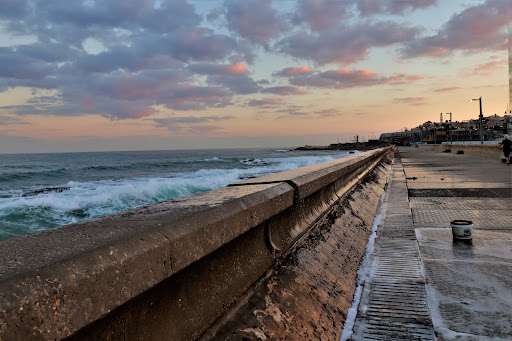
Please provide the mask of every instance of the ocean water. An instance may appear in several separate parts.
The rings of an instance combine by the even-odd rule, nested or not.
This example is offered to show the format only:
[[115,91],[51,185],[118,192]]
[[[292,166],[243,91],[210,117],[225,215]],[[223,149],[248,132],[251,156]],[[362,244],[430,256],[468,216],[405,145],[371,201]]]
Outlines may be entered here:
[[37,154],[0,154],[0,240],[6,239],[83,220],[175,198],[219,188],[245,179],[328,161],[349,155],[349,151],[296,151],[285,149],[227,149],[222,150],[104,152]]

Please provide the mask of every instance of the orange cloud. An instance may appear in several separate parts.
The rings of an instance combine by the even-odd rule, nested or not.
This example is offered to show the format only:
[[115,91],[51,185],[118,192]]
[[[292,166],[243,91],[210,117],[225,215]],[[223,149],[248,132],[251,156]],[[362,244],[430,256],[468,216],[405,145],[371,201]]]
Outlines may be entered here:
[[247,72],[247,67],[242,63],[238,63],[240,64],[233,65],[229,65],[227,68],[228,72],[232,74],[236,74],[245,73]]
[[306,74],[311,73],[313,70],[310,68],[306,66],[301,66],[303,67],[289,67],[284,69],[277,73],[277,75],[284,76],[294,76]]

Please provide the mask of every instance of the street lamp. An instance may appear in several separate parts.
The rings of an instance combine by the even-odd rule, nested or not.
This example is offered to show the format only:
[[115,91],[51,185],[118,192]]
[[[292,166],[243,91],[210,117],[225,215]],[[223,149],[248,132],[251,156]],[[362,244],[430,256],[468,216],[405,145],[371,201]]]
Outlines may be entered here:
[[480,136],[481,144],[484,144],[483,131],[483,122],[482,105],[482,97],[479,98],[475,99],[471,99],[468,101],[474,101],[478,100],[480,105],[479,126]]

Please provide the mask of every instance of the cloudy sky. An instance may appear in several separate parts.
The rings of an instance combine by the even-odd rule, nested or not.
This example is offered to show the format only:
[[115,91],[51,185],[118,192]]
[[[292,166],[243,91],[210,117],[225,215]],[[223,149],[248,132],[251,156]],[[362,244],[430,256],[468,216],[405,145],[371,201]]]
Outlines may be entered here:
[[428,120],[437,121],[441,112],[452,112],[454,121],[478,117],[478,104],[467,100],[482,96],[484,115],[493,114],[503,115],[509,102],[508,43],[507,27],[512,20],[511,0],[173,0],[112,0],[106,1],[0,0],[0,153],[161,149],[264,147],[290,147],[308,144],[325,144],[343,141],[357,134],[363,139],[387,132],[414,127]]

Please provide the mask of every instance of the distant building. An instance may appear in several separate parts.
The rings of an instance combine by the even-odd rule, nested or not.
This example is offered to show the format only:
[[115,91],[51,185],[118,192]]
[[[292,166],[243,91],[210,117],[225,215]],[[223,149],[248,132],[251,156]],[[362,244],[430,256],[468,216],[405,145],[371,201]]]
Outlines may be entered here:
[[[438,144],[451,141],[480,141],[479,123],[479,119],[475,119],[461,122],[457,121],[450,123],[449,121],[441,122],[434,122],[428,121],[412,129],[398,132],[381,134],[379,141],[399,145],[408,145],[412,143],[417,143]],[[503,116],[495,115],[483,117],[483,136],[486,141],[502,138],[506,134],[512,135],[512,122],[510,113]]]

